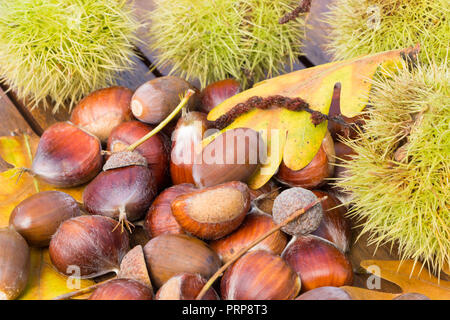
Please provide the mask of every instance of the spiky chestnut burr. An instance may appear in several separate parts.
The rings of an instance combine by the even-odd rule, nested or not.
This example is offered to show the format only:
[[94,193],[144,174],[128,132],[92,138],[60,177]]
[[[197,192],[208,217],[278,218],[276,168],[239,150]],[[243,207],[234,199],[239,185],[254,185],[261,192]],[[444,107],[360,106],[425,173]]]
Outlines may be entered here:
[[134,16],[133,9],[126,1],[121,0],[112,2],[108,0],[68,0],[64,1],[54,0],[12,0],[0,2],[0,71],[6,84],[14,90],[21,99],[30,98],[35,105],[42,104],[47,107],[52,106],[54,112],[64,105],[71,107],[83,97],[96,89],[103,88],[116,83],[116,73],[130,69],[133,63],[133,42],[137,39],[134,34],[140,26]]

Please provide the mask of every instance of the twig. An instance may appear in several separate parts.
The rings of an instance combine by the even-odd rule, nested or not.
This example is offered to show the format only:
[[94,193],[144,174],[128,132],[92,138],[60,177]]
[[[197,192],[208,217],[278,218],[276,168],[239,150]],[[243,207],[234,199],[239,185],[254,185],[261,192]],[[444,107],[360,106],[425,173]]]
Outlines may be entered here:
[[109,279],[91,286],[75,291],[65,294],[53,298],[53,300],[65,300],[78,296],[88,293],[93,291],[102,285],[111,281],[117,279],[117,277],[112,277],[114,278]]
[[312,0],[305,0],[301,1],[300,5],[296,7],[293,11],[286,14],[282,17],[279,20],[279,24],[284,24],[291,21],[296,19],[301,13],[309,12],[310,10]]
[[197,295],[196,300],[201,300],[206,293],[212,285],[226,270],[226,269],[249,250],[264,240],[271,235],[299,217],[307,211],[316,205],[327,199],[327,196],[325,196],[309,204],[302,209],[297,210],[285,220],[261,236],[256,239],[247,246],[239,251],[231,257],[231,259],[220,268],[207,282],[203,287],[199,294]]

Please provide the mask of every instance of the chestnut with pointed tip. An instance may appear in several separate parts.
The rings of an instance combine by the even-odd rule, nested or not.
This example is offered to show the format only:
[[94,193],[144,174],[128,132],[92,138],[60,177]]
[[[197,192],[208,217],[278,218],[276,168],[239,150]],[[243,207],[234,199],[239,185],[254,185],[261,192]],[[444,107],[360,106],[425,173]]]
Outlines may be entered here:
[[[195,300],[197,296],[205,284],[206,284],[206,280],[197,274],[186,273],[182,273],[171,278],[160,288],[156,294],[156,300]],[[219,300],[219,296],[213,288],[209,288],[205,295],[203,296],[202,300]]]
[[121,123],[132,119],[131,106],[131,100],[133,93],[129,88],[119,86],[116,86],[97,90],[93,92],[80,101],[74,109],[71,115],[70,121],[81,128],[98,137],[102,142],[106,142],[113,128]]
[[157,196],[149,209],[144,222],[144,228],[150,237],[156,237],[164,233],[179,234],[183,234],[185,233],[173,215],[171,205],[172,201],[177,197],[183,194],[192,192],[196,190],[195,186],[191,184],[179,184],[166,189]]
[[89,300],[153,300],[153,294],[152,290],[148,287],[137,281],[129,279],[115,279],[103,284],[99,287],[90,295]]
[[38,146],[32,165],[32,172],[47,183],[60,187],[73,187],[78,186],[90,181],[100,172],[103,161],[101,154],[101,145],[99,139],[68,122],[59,122],[46,129],[40,139]]
[[1,228],[0,233],[0,300],[12,300],[18,297],[24,290],[27,284],[29,274],[30,262],[30,251],[27,243],[23,237],[19,233],[12,229],[8,228]]
[[308,291],[320,287],[329,286],[338,287],[346,285],[351,285],[353,280],[353,273],[351,264],[344,254],[336,247],[329,242],[313,235],[297,236],[291,241],[283,252],[282,257],[295,271],[299,275],[302,282],[302,291]]
[[[134,151],[142,155],[146,160],[149,168],[153,176],[158,189],[161,190],[166,183],[168,171],[170,140],[161,132],[159,132],[137,147]],[[117,152],[124,151],[129,146],[147,134],[154,128],[139,121],[129,121],[121,124],[114,129],[108,139],[107,150],[111,152]]]
[[241,224],[250,208],[250,197],[248,188],[245,183],[234,181],[198,190],[188,193],[179,196],[173,200],[171,205],[173,216],[183,229],[193,235],[203,239],[212,240],[218,239],[230,233],[234,230]]
[[43,191],[27,198],[17,205],[12,212],[10,217],[9,224],[12,227],[24,237],[31,246],[42,247],[48,246],[52,237],[62,222],[73,217],[81,215],[78,204],[74,198],[67,194],[59,191]]
[[[217,253],[224,263],[228,262],[232,257],[235,254],[247,246],[253,241],[275,227],[276,225],[270,215],[264,214],[253,213],[247,215],[239,228],[232,233],[220,239],[210,242],[211,248]],[[265,250],[275,254],[281,254],[287,243],[287,238],[285,234],[279,230],[249,250]]]
[[226,271],[222,278],[220,286],[221,291],[221,295],[224,300],[293,300],[298,294],[301,287],[301,282],[299,277],[289,265],[278,256],[263,250],[248,252],[238,260],[230,267]]
[[165,283],[174,276],[181,273],[190,273],[199,274],[207,280],[220,268],[221,264],[220,258],[217,255],[206,243],[196,238],[186,235],[164,234],[150,240],[144,247],[144,254],[153,285],[157,288],[161,287]]
[[127,233],[117,230],[113,231],[117,223],[115,220],[104,216],[95,215],[91,216],[87,215],[69,219],[62,223],[52,238],[49,248],[49,254],[52,262],[58,271],[66,275],[70,275],[74,272],[72,268],[79,268],[81,278],[91,278],[111,272],[118,272],[121,260],[129,249],[129,238]]
[[210,84],[202,90],[201,95],[201,111],[208,113],[218,105],[229,98],[241,92],[241,87],[239,82],[233,79],[227,79],[219,81]]

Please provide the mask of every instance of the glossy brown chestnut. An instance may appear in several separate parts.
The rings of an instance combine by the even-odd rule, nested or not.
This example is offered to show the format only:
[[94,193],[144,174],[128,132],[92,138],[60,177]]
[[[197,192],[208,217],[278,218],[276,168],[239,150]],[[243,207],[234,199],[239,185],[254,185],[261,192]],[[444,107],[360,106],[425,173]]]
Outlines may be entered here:
[[222,278],[220,286],[222,299],[227,300],[290,300],[295,298],[299,292],[301,285],[300,278],[290,266],[278,256],[263,250],[258,250],[246,254],[238,260],[227,270]]
[[183,114],[181,118],[178,120],[177,125],[172,135],[172,146],[170,164],[170,172],[173,184],[190,183],[194,183],[194,180],[192,176],[192,165],[194,164],[196,153],[201,152],[201,142],[204,137],[205,131],[209,128],[209,124],[204,113],[194,111]]
[[353,300],[350,295],[343,289],[336,287],[325,286],[327,287],[320,287],[306,292],[302,294],[294,300]]
[[[197,296],[203,287],[206,283],[206,280],[199,275],[198,274],[182,273],[171,278],[159,289],[156,295],[156,300],[195,300]],[[219,300],[219,296],[213,288],[209,288],[205,295],[203,296],[202,300]]]
[[107,216],[111,218],[118,219],[120,223],[126,223],[129,221],[135,221],[143,217],[149,208],[156,193],[156,189],[151,172],[147,167],[139,165],[128,166],[104,171],[88,184],[83,193],[83,198],[84,206],[89,214]]
[[201,111],[208,113],[214,108],[221,103],[231,97],[241,92],[241,88],[239,82],[233,79],[227,79],[212,83],[203,89],[201,93]]
[[129,249],[129,241],[128,234],[119,230],[112,231],[118,222],[110,218],[102,216],[95,215],[93,216],[81,216],[69,219],[62,223],[52,238],[49,248],[50,259],[59,272],[70,276],[78,268],[81,278],[90,278],[111,272],[118,272],[121,260]]
[[326,183],[325,179],[333,176],[334,170],[332,163],[334,160],[334,145],[331,136],[327,133],[318,152],[307,166],[302,169],[296,171],[289,168],[282,162],[275,178],[282,183],[292,187],[302,187],[308,189],[316,188]]
[[2,228],[0,231],[0,300],[12,300],[18,297],[24,290],[27,284],[29,274],[30,262],[30,251],[28,245],[23,237],[18,233],[12,229],[8,228]]
[[43,180],[53,185],[61,187],[72,187],[81,185],[91,180],[100,172],[102,164],[101,147],[100,141],[94,136],[80,129],[68,122],[59,122],[49,127],[43,134],[40,139],[36,153],[32,165],[32,171]]
[[157,288],[161,287],[165,283],[174,276],[181,273],[190,273],[199,274],[207,280],[220,268],[221,264],[220,259],[214,251],[201,240],[186,235],[164,234],[150,240],[144,247],[144,253],[153,285]]
[[[166,184],[168,169],[170,142],[168,138],[164,134],[160,132],[150,138],[140,146],[135,149],[135,151],[142,155],[147,160],[148,166],[151,171],[159,191]],[[129,121],[121,124],[113,130],[108,140],[107,150],[113,152],[117,152],[125,150],[130,145],[137,141],[151,131],[154,128],[138,121]]]
[[309,235],[307,236],[298,236],[289,243],[281,257],[298,273],[302,282],[302,291],[308,291],[319,287],[330,286],[338,287],[346,285],[351,285],[353,280],[353,273],[351,264],[344,254],[331,243],[316,236]]
[[171,204],[172,212],[176,220],[183,229],[193,235],[203,239],[212,240],[218,239],[230,233],[237,228],[241,224],[250,208],[250,197],[247,185],[245,183],[234,181],[198,190],[178,196]]
[[257,169],[259,164],[265,162],[266,147],[259,133],[251,129],[245,128],[240,128],[236,129],[232,129],[223,133],[218,136],[202,150],[201,158],[197,159],[192,168],[192,175],[197,186],[202,187],[207,187],[231,181],[239,181],[246,182]]
[[[211,242],[210,243],[211,248],[217,253],[224,263],[228,262],[232,256],[247,246],[252,242],[276,226],[271,216],[266,214],[261,214],[253,213],[246,216],[244,221],[237,230],[225,237]],[[260,250],[265,250],[277,255],[281,254],[287,243],[287,237],[283,232],[277,231],[254,247],[250,249],[251,251]]]
[[319,198],[327,196],[326,200],[322,201],[323,217],[318,228],[310,234],[312,234],[321,237],[335,244],[341,251],[346,252],[350,249],[351,239],[351,228],[350,221],[345,217],[347,210],[336,197],[329,193],[317,190],[311,191]]
[[153,202],[148,212],[144,222],[144,228],[150,237],[156,237],[164,233],[179,234],[184,234],[183,230],[176,220],[172,213],[171,202],[177,197],[183,194],[192,192],[196,190],[195,186],[191,184],[178,184],[180,185],[175,185],[165,190],[158,195]]
[[[183,79],[172,76],[164,76],[149,81],[140,86],[135,92],[132,98],[131,105],[133,115],[138,119],[149,124],[158,124],[168,116],[176,107],[180,103],[180,98],[188,89],[197,90]],[[193,110],[197,103],[198,97],[193,97],[188,103],[187,109]]]
[[124,87],[117,86],[98,90],[93,92],[80,101],[73,111],[71,117],[70,121],[81,128],[98,137],[102,142],[106,142],[113,128],[121,123],[132,119],[131,106],[131,99],[133,92],[129,89]]
[[89,300],[153,300],[153,294],[152,290],[139,282],[134,280],[128,279],[114,279],[104,284],[99,287],[93,292],[89,298]]
[[81,215],[79,207],[75,199],[68,194],[58,191],[43,191],[29,197],[17,205],[12,212],[10,217],[9,224],[12,227],[24,237],[30,245],[39,247],[48,246],[52,236],[56,231],[62,222],[73,217]]

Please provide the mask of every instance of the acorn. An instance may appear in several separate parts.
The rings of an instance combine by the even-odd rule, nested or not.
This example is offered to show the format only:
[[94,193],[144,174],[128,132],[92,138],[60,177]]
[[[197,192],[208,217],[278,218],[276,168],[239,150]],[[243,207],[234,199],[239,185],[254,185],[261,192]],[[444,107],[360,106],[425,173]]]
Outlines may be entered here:
[[30,261],[30,251],[27,243],[23,237],[17,232],[9,228],[1,228],[0,233],[0,300],[12,300],[18,297],[26,287],[29,275]]
[[99,287],[90,295],[89,300],[153,300],[153,293],[151,289],[137,281],[129,279],[114,279],[103,284]]
[[78,186],[90,181],[100,172],[103,160],[101,154],[101,145],[99,139],[68,122],[59,122],[46,129],[40,139],[33,161],[31,171],[41,179],[50,184],[60,187],[73,187]]
[[295,171],[289,168],[282,162],[276,175],[275,178],[280,182],[291,187],[302,187],[308,189],[312,189],[317,188],[326,183],[326,179],[332,177],[334,173],[334,168],[333,164],[335,157],[334,143],[328,131],[319,150],[310,163],[302,169]]
[[246,182],[257,169],[260,163],[265,162],[265,144],[259,133],[251,129],[245,128],[238,128],[229,130],[217,136],[214,140],[204,147],[201,153],[192,168],[192,175],[197,186],[202,187],[207,187],[231,181],[239,181]]
[[[198,274],[182,273],[169,279],[158,291],[156,295],[156,300],[195,300],[197,296],[203,287],[206,283],[206,280]],[[213,288],[209,288],[205,295],[203,296],[202,300],[219,300],[219,296]]]
[[220,286],[221,291],[221,295],[224,300],[290,300],[295,298],[299,292],[301,287],[301,282],[299,277],[289,265],[278,256],[263,250],[248,252],[238,260],[227,270],[222,278]]
[[353,273],[351,264],[344,254],[336,247],[331,243],[318,237],[311,235],[304,236],[300,235],[293,238],[284,251],[282,257],[297,273],[300,277],[302,284],[302,291],[308,291],[320,287],[329,286],[338,287],[352,284],[353,278]]
[[310,233],[334,243],[343,253],[349,251],[351,243],[351,236],[352,234],[350,221],[344,216],[347,214],[347,210],[336,197],[329,193],[317,190],[311,191],[319,198],[326,196],[328,198],[321,202],[323,210],[323,217],[317,229]]
[[[134,151],[140,154],[146,159],[148,166],[151,171],[158,189],[161,190],[166,184],[168,169],[170,142],[168,138],[161,132],[159,132],[137,147]],[[132,144],[147,134],[154,128],[138,121],[127,121],[115,127],[108,139],[107,150],[113,153],[123,151]]]
[[164,233],[179,234],[183,234],[185,233],[172,214],[171,202],[180,195],[192,192],[196,190],[195,186],[191,184],[179,184],[166,189],[157,196],[149,209],[144,222],[144,226],[143,226],[149,237],[156,237]]
[[31,246],[42,247],[48,246],[53,235],[57,230],[61,223],[68,219],[81,215],[78,204],[74,198],[67,194],[59,191],[44,191],[35,194],[27,198],[18,204],[11,213],[9,224],[12,227],[24,237]]
[[326,287],[321,287],[313,289],[302,294],[294,300],[353,300],[349,293],[348,293],[343,289],[336,287],[324,286]]
[[[256,239],[275,227],[275,224],[271,216],[266,214],[252,213],[246,216],[245,219],[239,228],[232,233],[220,239],[210,242],[211,248],[217,253],[224,263],[228,262],[232,256],[247,246]],[[260,250],[265,250],[277,255],[281,254],[287,243],[287,237],[283,232],[278,231],[273,234],[249,250],[251,251]]]
[[70,121],[77,126],[98,137],[105,144],[114,127],[124,122],[132,119],[131,106],[131,99],[133,92],[125,87],[116,86],[97,90],[93,92],[80,101],[74,109],[71,115]]
[[[298,187],[285,190],[275,199],[273,207],[273,218],[276,224],[280,224],[281,223],[298,210],[301,210],[309,204],[317,200],[318,198],[312,191],[303,188]],[[313,207],[301,216],[282,228],[283,231],[290,235],[304,234],[308,234],[316,230],[322,221],[323,213],[322,203],[319,203]]]
[[[177,106],[180,101],[180,96],[189,89],[196,91],[196,89],[183,79],[172,76],[165,76],[163,77],[155,78],[143,84],[137,89],[132,97],[131,104],[132,114],[139,120],[151,124],[158,124],[168,116]],[[188,102],[188,109],[193,110],[197,103],[196,100],[199,99],[195,97]]]
[[112,154],[104,166],[104,171],[97,176],[85,189],[83,193],[83,198],[84,206],[88,213],[95,215],[100,215],[107,216],[111,218],[118,219],[118,225],[125,225],[131,232],[130,221],[135,221],[143,217],[149,208],[157,190],[151,171],[147,166],[146,159],[136,152],[123,151]]
[[241,182],[235,181],[214,186],[214,187],[205,188],[181,195],[174,199],[171,205],[173,216],[183,229],[193,235],[203,239],[212,240],[218,239],[230,233],[237,228],[241,224],[250,208],[250,197],[247,185]]
[[206,118],[206,114],[194,111],[192,112],[183,112],[182,116],[178,121],[175,129],[172,135],[172,147],[170,161],[170,172],[173,184],[190,183],[195,183],[192,174],[192,166],[195,161],[197,153],[201,153],[201,142],[204,137],[206,131],[210,125]]
[[198,274],[208,280],[220,267],[221,263],[220,259],[217,255],[207,244],[200,240],[190,236],[184,235],[168,234],[164,234],[150,240],[144,247],[144,254],[153,285],[158,289],[171,278],[176,275],[182,273],[189,273]]
[[214,108],[221,103],[231,97],[241,92],[241,87],[239,82],[233,79],[227,79],[219,81],[210,84],[203,89],[201,93],[201,103],[200,107],[203,112],[208,113]]
[[129,249],[129,242],[128,233],[117,230],[113,231],[116,225],[116,221],[108,217],[96,215],[91,216],[87,215],[69,219],[62,223],[52,238],[49,248],[49,252],[51,260],[56,269],[63,274],[70,275],[71,268],[75,266],[80,269],[80,276],[83,278],[91,278],[111,272],[118,273],[121,260]]

